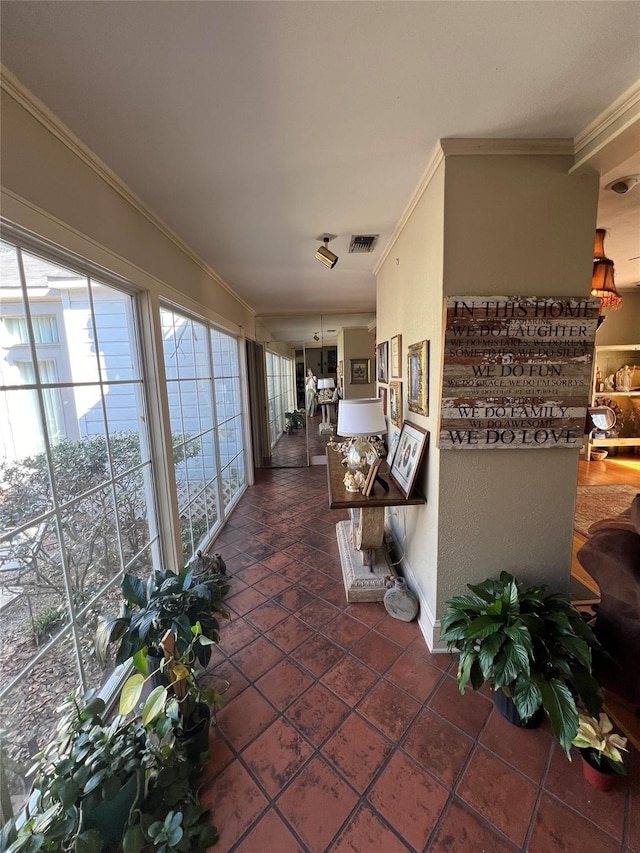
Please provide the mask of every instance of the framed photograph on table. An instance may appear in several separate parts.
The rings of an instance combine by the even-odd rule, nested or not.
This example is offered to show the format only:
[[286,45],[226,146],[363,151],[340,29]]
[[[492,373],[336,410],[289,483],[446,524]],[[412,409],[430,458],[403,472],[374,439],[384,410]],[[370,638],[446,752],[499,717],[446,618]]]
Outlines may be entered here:
[[390,421],[396,426],[401,427],[402,425],[402,386],[400,382],[391,382],[389,386],[389,404],[388,408]]
[[401,378],[402,374],[401,368],[402,364],[402,335],[397,335],[391,338],[391,378]]
[[376,353],[377,359],[377,381],[381,383],[388,383],[388,342],[382,342],[377,345]]
[[390,442],[387,456],[386,460],[390,468],[391,468],[397,449],[400,436],[400,432],[396,431],[393,435]]
[[363,358],[365,359],[350,359],[350,384],[370,384],[370,365],[371,359]]
[[390,475],[406,499],[411,495],[424,454],[428,442],[429,434],[426,430],[411,423],[405,422],[401,431],[397,449],[390,470]]
[[408,410],[428,417],[429,410],[428,406],[429,366],[428,362],[429,342],[425,340],[408,347],[407,361],[408,367]]

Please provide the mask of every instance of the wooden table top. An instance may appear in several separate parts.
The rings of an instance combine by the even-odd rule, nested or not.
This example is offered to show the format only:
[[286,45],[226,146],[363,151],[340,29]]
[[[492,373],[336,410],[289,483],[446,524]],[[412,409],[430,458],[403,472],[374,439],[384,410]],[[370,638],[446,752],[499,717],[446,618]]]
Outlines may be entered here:
[[329,508],[334,509],[357,508],[368,508],[404,505],[420,505],[426,502],[424,498],[415,491],[409,499],[405,499],[402,493],[390,476],[388,463],[383,460],[377,474],[388,483],[389,491],[385,491],[379,483],[375,483],[374,490],[370,496],[365,496],[358,492],[348,492],[343,484],[344,476],[347,470],[346,466],[342,464],[343,454],[328,447],[326,448],[329,501]]

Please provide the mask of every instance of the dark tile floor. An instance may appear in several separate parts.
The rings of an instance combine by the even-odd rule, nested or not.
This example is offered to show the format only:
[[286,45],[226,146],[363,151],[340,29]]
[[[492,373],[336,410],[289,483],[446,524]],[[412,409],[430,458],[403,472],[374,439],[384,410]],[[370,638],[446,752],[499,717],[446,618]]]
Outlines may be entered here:
[[325,468],[265,470],[244,496],[214,548],[222,552],[234,580],[228,603],[233,619],[224,627],[212,663],[213,672],[231,683],[211,741],[211,761],[204,774],[202,798],[221,834],[215,853],[324,853],[405,853],[409,851],[480,853],[575,851],[579,853],[640,852],[640,762],[636,752],[627,759],[630,772],[611,793],[598,793],[583,780],[578,755],[570,764],[544,728],[522,731],[507,723],[494,709],[488,692],[458,694],[451,656],[430,655],[417,625],[392,620],[380,604],[346,604],[334,528],[345,515],[328,509]]

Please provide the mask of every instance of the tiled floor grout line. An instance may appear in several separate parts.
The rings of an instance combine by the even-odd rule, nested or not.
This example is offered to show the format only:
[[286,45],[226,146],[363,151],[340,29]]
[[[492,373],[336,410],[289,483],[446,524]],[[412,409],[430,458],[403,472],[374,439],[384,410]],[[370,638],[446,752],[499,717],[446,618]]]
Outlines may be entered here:
[[552,741],[549,747],[544,769],[539,782],[538,790],[528,829],[525,837],[525,841],[523,846],[523,850],[527,850],[531,840],[535,827],[538,813],[543,796],[545,792],[545,782],[550,769],[553,758],[554,750]]

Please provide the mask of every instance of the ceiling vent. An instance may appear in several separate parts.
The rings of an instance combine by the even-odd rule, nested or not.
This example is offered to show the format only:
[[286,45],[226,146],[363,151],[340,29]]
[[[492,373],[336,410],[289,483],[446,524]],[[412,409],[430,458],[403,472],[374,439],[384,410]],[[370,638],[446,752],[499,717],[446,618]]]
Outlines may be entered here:
[[354,235],[352,236],[349,248],[349,253],[368,253],[373,251],[375,245],[379,235],[375,234],[376,235]]

